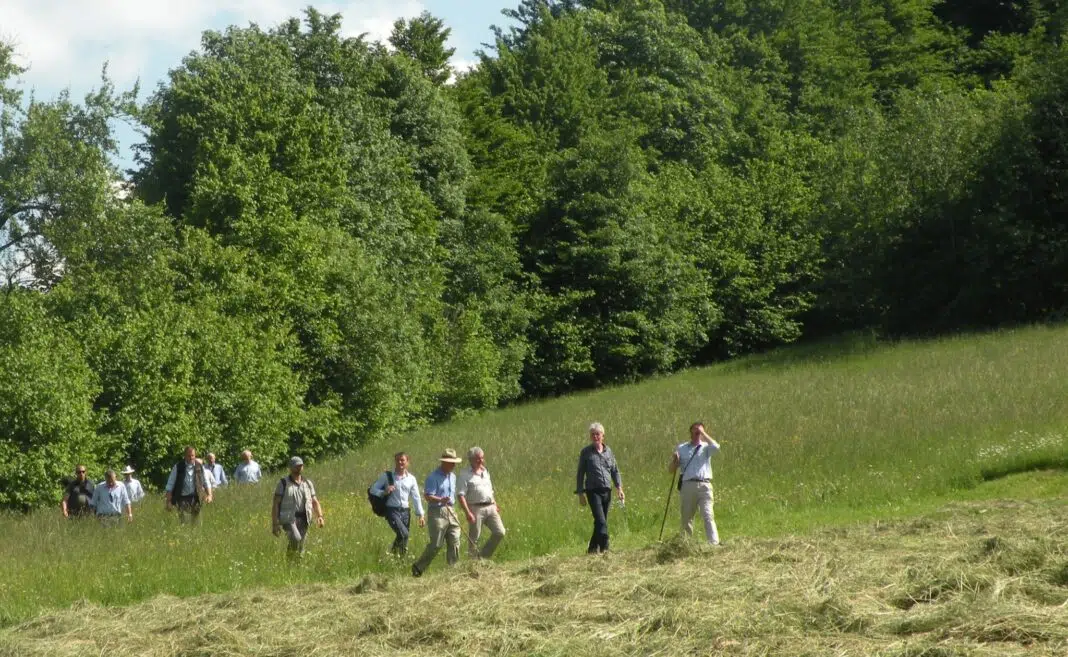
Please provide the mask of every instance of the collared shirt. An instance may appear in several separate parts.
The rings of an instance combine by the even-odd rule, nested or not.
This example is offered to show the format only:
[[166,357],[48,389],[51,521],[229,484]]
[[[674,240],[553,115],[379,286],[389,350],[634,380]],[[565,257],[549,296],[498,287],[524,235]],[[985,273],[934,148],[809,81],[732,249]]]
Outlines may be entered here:
[[[446,497],[450,500],[448,506],[455,504],[456,477],[454,472],[446,473],[439,468],[430,473],[426,479],[424,485],[424,494],[439,497]],[[431,502],[430,507],[447,506],[443,504]]]
[[485,467],[481,468],[480,472],[476,473],[469,467],[460,472],[457,485],[457,494],[466,498],[469,505],[476,504],[480,505],[494,502],[494,494],[489,472]]
[[134,503],[139,501],[145,497],[145,493],[141,484],[137,479],[132,478],[129,480],[123,482],[131,502]]
[[130,498],[126,488],[121,482],[117,482],[113,487],[109,487],[105,480],[97,485],[94,491],[92,499],[92,505],[98,515],[121,515],[130,502]]
[[679,456],[679,468],[683,470],[682,475],[683,481],[702,479],[711,481],[712,477],[711,457],[719,451],[719,445],[713,440],[711,446],[702,442],[695,446],[688,441],[677,446],[676,451]]
[[621,478],[614,455],[608,445],[603,445],[603,452],[597,453],[594,443],[591,443],[581,450],[578,462],[576,493],[581,493],[587,490],[611,488],[613,483],[617,488],[621,487]]
[[[317,497],[314,485],[310,479],[303,477],[299,483],[294,480],[290,474],[288,476],[280,480],[274,493],[275,497],[284,497],[287,487],[292,487],[296,489],[296,502],[295,506],[299,514],[303,514],[304,510],[311,499],[316,499]],[[305,489],[307,491],[309,499],[305,497]]]
[[253,460],[247,463],[243,462],[236,467],[234,474],[234,479],[240,483],[255,483],[259,481],[262,475],[259,464]]
[[215,486],[219,486],[219,487],[228,485],[228,481],[223,468],[217,461],[214,466],[209,466],[205,464],[206,471],[210,472],[214,478]]
[[[195,463],[194,466],[184,467],[185,473],[184,479],[175,496],[186,497],[196,494],[195,479]],[[165,491],[174,493],[175,489],[177,473],[177,463],[172,469],[165,487]],[[211,481],[207,478],[208,471],[201,466],[204,477],[204,481],[207,488],[213,488]]]
[[[394,490],[386,499],[386,507],[409,508],[409,502],[415,507],[416,516],[420,517],[424,515],[417,479],[408,471],[402,476],[398,476],[394,471]],[[381,496],[389,484],[387,475],[384,471],[372,486],[372,493]]]

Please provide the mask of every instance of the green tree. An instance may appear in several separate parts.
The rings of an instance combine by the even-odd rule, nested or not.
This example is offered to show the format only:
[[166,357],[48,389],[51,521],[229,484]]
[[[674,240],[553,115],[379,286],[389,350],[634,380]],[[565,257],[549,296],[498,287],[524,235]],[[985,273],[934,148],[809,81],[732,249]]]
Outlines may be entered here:
[[452,29],[445,27],[443,21],[424,11],[419,16],[409,20],[402,18],[394,22],[389,42],[397,51],[411,58],[418,65],[424,76],[436,85],[441,85],[449,80],[453,72],[450,61],[455,52],[455,48],[447,48],[446,44]]

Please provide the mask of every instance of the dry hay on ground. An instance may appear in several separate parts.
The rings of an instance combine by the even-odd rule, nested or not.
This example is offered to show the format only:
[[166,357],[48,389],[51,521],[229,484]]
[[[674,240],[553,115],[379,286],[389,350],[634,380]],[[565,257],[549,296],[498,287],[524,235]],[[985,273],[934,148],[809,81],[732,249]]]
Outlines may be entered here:
[[125,608],[106,608],[88,604],[41,617],[0,632],[0,656],[123,654],[165,657],[390,655],[666,655],[958,657],[1062,656],[1068,653],[1068,504],[1057,501],[955,505],[928,517],[771,540],[735,540],[726,548],[712,549],[675,541],[653,548],[599,557],[563,558],[549,557],[521,563],[468,563],[448,572],[439,561],[422,580],[370,574],[358,582],[179,599],[165,596]]

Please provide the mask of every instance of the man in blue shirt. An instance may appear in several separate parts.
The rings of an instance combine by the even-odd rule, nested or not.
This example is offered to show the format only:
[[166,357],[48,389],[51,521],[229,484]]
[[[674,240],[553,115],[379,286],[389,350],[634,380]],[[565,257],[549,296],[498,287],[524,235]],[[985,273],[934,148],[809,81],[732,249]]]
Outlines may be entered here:
[[456,486],[455,467],[461,461],[453,449],[446,449],[439,460],[441,465],[428,476],[424,484],[424,493],[427,498],[429,507],[427,515],[430,541],[421,556],[412,566],[412,576],[420,577],[433,560],[443,544],[447,545],[446,559],[449,566],[454,564],[459,560],[460,525],[453,508],[455,501]]
[[194,524],[200,524],[201,504],[212,502],[212,492],[207,483],[203,466],[197,462],[196,451],[191,445],[185,448],[184,459],[177,462],[172,469],[165,487],[165,508],[168,512],[173,507],[177,508],[180,522],[185,523],[189,519]]
[[704,521],[706,538],[710,545],[720,545],[718,531],[714,520],[711,457],[719,451],[720,445],[707,434],[701,421],[690,426],[691,441],[677,445],[669,468],[673,472],[682,467],[680,495],[681,517],[681,532],[688,537],[693,534],[693,519],[698,508]]
[[214,487],[222,487],[227,485],[228,483],[226,475],[222,465],[216,462],[216,454],[208,452],[207,457],[207,461],[204,468],[211,473],[214,479]]
[[242,462],[236,468],[234,474],[234,479],[239,483],[257,483],[261,477],[261,470],[259,464],[253,460],[251,451],[246,450],[241,453]]
[[371,492],[380,497],[386,497],[386,521],[395,534],[395,539],[391,547],[391,553],[398,556],[406,555],[409,537],[410,523],[410,504],[414,506],[420,528],[426,525],[417,479],[407,469],[409,458],[405,452],[399,452],[395,454],[395,465],[391,484],[389,476],[385,471],[371,487]]
[[124,513],[128,522],[132,522],[132,507],[126,487],[121,483],[117,481],[115,470],[110,469],[105,472],[105,480],[95,487],[92,498],[92,506],[98,518],[104,523],[118,522]]

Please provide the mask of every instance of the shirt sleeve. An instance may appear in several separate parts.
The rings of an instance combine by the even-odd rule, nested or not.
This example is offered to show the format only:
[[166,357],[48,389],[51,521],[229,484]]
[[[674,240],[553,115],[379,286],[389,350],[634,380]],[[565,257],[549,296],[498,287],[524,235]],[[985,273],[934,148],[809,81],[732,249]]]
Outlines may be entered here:
[[472,474],[469,469],[465,469],[457,479],[456,488],[455,492],[456,496],[466,497],[466,492],[467,486],[471,478]]
[[95,509],[97,506],[99,500],[102,496],[100,495],[99,486],[93,489],[91,500],[91,506]]
[[583,450],[579,455],[575,490],[576,494],[581,494],[584,490],[585,460],[584,462],[585,451]]
[[274,495],[276,497],[283,497],[285,490],[285,479],[280,479],[276,487]]
[[120,510],[125,510],[126,507],[132,504],[130,496],[126,488],[123,484],[119,484],[121,491],[120,496],[121,500],[120,505]]
[[421,500],[420,492],[417,480],[412,476],[412,487],[410,497],[410,503],[414,506],[417,517],[421,517],[424,515],[424,511]]
[[166,484],[165,489],[166,492],[171,492],[173,493],[175,485],[177,473],[177,466],[173,466],[171,471]]
[[308,488],[310,495],[310,497],[314,499],[317,498],[316,490],[312,481],[308,479]]
[[384,493],[388,485],[388,479],[386,473],[382,472],[371,487],[372,493],[378,496],[382,496]]
[[617,489],[622,487],[621,479],[621,475],[619,471],[617,463],[613,452],[611,454],[610,469],[610,473],[614,484]]
[[227,477],[224,469],[221,465],[219,468],[219,482],[218,482],[220,486],[226,486],[228,483]]

